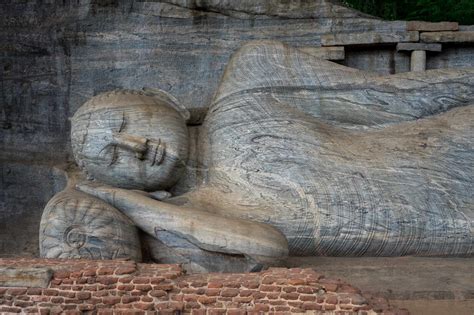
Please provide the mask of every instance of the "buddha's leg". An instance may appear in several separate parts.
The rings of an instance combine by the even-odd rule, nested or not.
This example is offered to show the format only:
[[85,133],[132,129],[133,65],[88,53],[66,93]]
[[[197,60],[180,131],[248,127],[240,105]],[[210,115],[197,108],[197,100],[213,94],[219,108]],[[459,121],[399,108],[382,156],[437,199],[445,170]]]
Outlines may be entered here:
[[451,108],[465,105],[474,98],[474,68],[454,69],[439,69],[422,72],[410,72],[383,76],[347,67],[317,58],[279,42],[265,41],[246,44],[236,52],[230,61],[213,103],[211,111],[219,108],[221,103],[226,103],[228,98],[238,95],[258,94],[261,100],[295,108],[334,124],[350,127],[379,126],[392,123],[417,119],[445,111]]

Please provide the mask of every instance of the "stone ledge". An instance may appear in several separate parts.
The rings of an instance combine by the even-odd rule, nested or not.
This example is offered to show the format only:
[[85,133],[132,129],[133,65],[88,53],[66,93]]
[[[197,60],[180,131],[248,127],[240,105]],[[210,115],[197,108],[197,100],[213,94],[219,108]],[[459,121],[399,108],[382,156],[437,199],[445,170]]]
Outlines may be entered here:
[[345,58],[345,54],[344,47],[339,46],[335,47],[331,47],[330,46],[326,47],[299,47],[298,49],[306,53],[318,58],[328,60],[333,60],[335,61],[340,60],[344,60]]
[[[27,259],[18,260],[20,266],[48,266],[55,265],[53,277],[47,288],[7,287],[0,287],[0,312],[19,312],[60,313],[65,311],[73,313],[87,312],[137,314],[159,314],[180,312],[190,314],[237,314],[278,312],[282,314],[290,314],[294,312],[313,314],[319,312],[359,312],[359,314],[407,314],[406,311],[392,308],[384,298],[370,296],[366,297],[358,289],[339,279],[329,279],[311,269],[293,268],[273,268],[259,273],[236,273],[184,274],[179,265],[142,264],[126,261],[111,261],[32,259],[29,264]],[[15,259],[0,259],[0,266],[10,266],[16,263]]]
[[429,43],[398,43],[396,47],[397,52],[398,51],[408,51],[421,50],[428,51],[439,52],[443,49],[441,44],[433,43],[427,44]]
[[456,22],[438,22],[432,23],[434,22],[416,21],[408,21],[407,24],[407,31],[457,31],[459,28],[459,24]]
[[407,32],[381,33],[374,32],[352,33],[326,34],[321,36],[321,46],[333,46],[356,45],[390,44],[393,44],[401,42],[417,42],[419,39],[419,33],[416,31],[411,31]]
[[452,32],[447,31],[443,32],[424,32],[420,34],[420,41],[427,43],[461,43],[474,42],[474,31],[464,31]]

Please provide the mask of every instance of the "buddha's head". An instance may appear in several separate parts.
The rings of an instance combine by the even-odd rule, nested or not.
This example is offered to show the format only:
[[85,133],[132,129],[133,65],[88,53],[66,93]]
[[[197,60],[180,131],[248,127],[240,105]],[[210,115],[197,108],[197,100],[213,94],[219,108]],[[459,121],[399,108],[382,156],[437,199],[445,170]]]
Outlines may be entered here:
[[186,121],[189,117],[185,109],[181,108],[173,97],[163,91],[147,92],[127,90],[118,90],[97,95],[80,107],[71,120],[71,140],[74,156],[78,165],[92,177],[98,180],[116,187],[151,191],[165,189],[174,185],[179,178],[185,166],[188,152],[188,136]]

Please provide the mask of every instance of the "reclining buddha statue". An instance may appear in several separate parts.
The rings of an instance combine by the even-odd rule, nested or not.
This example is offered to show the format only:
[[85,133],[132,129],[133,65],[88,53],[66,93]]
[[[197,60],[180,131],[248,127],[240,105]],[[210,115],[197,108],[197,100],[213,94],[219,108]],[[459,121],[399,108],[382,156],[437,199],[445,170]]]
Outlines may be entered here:
[[[144,231],[152,253],[159,261],[188,263],[195,270],[254,270],[276,262],[288,255],[307,256],[469,256],[473,254],[474,182],[474,101],[474,69],[441,69],[382,76],[350,68],[317,58],[281,43],[260,41],[246,44],[232,56],[199,132],[193,159],[197,161],[201,179],[198,185],[184,194],[173,196],[168,192],[187,169],[189,140],[186,122],[190,115],[173,96],[158,90],[108,92],[92,98],[78,110],[72,119],[71,141],[76,162],[91,180],[75,181],[49,202],[43,215],[40,234],[41,255],[45,257],[140,258],[140,243],[134,225]],[[88,217],[100,221],[99,226],[106,227],[114,222],[114,228],[90,228]],[[91,212],[91,203],[101,210]]]

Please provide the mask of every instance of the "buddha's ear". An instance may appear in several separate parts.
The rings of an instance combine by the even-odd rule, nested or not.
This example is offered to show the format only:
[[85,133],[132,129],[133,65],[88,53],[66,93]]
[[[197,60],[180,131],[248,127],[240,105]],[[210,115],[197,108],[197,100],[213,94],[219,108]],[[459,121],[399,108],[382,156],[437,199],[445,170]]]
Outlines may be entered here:
[[178,111],[183,118],[186,122],[190,119],[190,112],[182,105],[180,103],[174,96],[167,92],[161,89],[144,87],[143,90],[144,91],[151,94],[152,96],[169,104],[177,111]]

